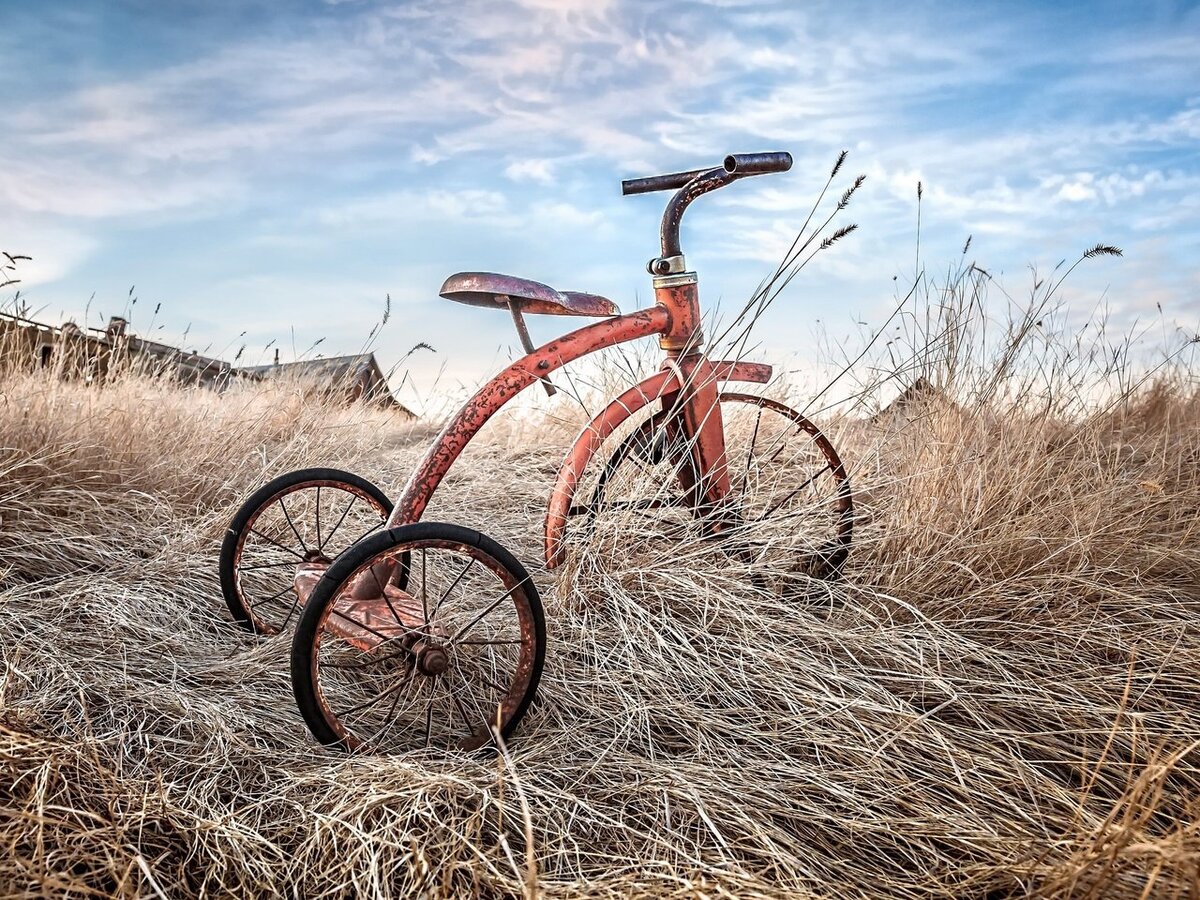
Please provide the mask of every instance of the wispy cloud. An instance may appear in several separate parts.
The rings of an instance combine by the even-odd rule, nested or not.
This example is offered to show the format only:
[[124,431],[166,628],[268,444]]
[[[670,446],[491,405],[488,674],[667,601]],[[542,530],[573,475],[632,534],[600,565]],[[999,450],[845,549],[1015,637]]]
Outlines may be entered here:
[[[47,33],[6,34],[1,69],[23,87],[6,107],[6,140],[0,151],[0,240],[61,262],[40,264],[43,296],[64,299],[108,283],[95,259],[121,257],[131,281],[146,267],[165,286],[202,244],[231,276],[257,287],[264,317],[291,315],[281,280],[251,280],[256,266],[327,279],[331,266],[345,265],[365,296],[412,284],[437,266],[461,267],[464,256],[537,267],[531,277],[574,279],[580,270],[599,273],[594,289],[627,294],[644,287],[640,264],[653,250],[657,199],[617,200],[618,178],[714,162],[729,150],[791,149],[798,163],[790,177],[740,184],[689,215],[688,233],[716,291],[733,294],[751,288],[761,273],[745,263],[770,261],[787,240],[838,149],[851,148],[851,167],[870,176],[852,211],[864,228],[821,270],[863,292],[872,278],[884,288],[911,244],[916,180],[924,182],[928,245],[959,246],[968,232],[990,236],[982,248],[1011,268],[1045,252],[1066,255],[1075,236],[1125,241],[1134,250],[1123,264],[1141,289],[1154,275],[1139,268],[1137,241],[1161,241],[1173,262],[1197,242],[1200,115],[1200,20],[1194,8],[1164,6],[1155,16],[1091,15],[1029,3],[990,7],[935,3],[900,10],[881,4],[803,8],[782,0],[636,3],[616,0],[337,2],[305,13],[276,11],[241,28],[219,27],[219,11],[177,27],[169,5],[134,19],[145,34],[116,35],[84,64],[71,64],[79,43],[49,43],[36,61],[29,41],[47,42]],[[95,34],[108,34],[105,14],[83,4],[75,11]],[[118,40],[141,41],[134,54],[119,54]],[[1173,279],[1167,291],[1190,291],[1190,283]],[[405,248],[387,243],[395,232],[407,235]],[[797,321],[813,312],[802,304],[791,314]]]
[[460,191],[432,190],[423,191],[407,190],[373,195],[319,208],[315,213],[316,221],[322,225],[338,227],[351,226],[375,227],[389,223],[442,221],[465,218],[482,218],[494,220],[506,211],[509,203],[504,195],[494,190],[465,189]]
[[542,159],[520,159],[512,162],[504,170],[504,174],[513,181],[521,181],[525,180],[534,181],[544,184],[552,184],[556,180],[553,171],[554,164],[552,160]]

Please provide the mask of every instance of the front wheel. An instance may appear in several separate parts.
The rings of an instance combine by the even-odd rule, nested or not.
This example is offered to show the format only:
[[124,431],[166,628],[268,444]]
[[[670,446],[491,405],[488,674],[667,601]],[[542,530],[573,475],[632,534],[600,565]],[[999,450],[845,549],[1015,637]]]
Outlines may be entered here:
[[[528,573],[508,551],[483,534],[457,525],[421,521],[379,533],[351,547],[330,566],[304,606],[293,641],[291,671],[294,692],[302,714],[314,736],[325,744],[368,753],[400,753],[425,749],[474,751],[492,742],[494,730],[507,738],[520,722],[534,697],[545,657],[545,623],[539,595]],[[398,583],[401,572],[407,572],[406,588]]]
[[749,394],[723,392],[719,395],[731,492],[720,513],[724,521],[715,529],[709,513],[696,507],[694,493],[683,486],[699,482],[680,417],[661,410],[633,428],[614,448],[590,483],[590,499],[568,511],[577,521],[576,533],[601,540],[608,536],[626,543],[632,534],[669,540],[706,533],[756,568],[831,578],[839,577],[850,550],[854,520],[852,490],[845,467],[830,441],[817,426],[799,412],[776,400]]

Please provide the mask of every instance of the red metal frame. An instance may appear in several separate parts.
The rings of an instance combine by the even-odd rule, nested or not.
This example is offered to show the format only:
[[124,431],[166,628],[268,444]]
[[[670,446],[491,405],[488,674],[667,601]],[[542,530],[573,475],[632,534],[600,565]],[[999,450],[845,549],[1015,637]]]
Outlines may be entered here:
[[[654,278],[655,306],[619,316],[615,305],[602,297],[555,290],[539,283],[490,273],[458,273],[443,284],[442,297],[478,305],[509,307],[526,353],[486,383],[446,424],[410,478],[386,522],[387,529],[418,522],[451,466],[487,421],[521,391],[538,381],[554,392],[547,375],[592,352],[657,334],[665,356],[662,370],[617,397],[582,430],[560,467],[544,522],[546,563],[551,569],[563,561],[565,528],[580,478],[606,439],[633,415],[652,403],[662,403],[662,420],[671,436],[686,439],[690,460],[673,444],[679,467],[675,476],[708,533],[721,532],[734,518],[726,514],[731,491],[718,382],[766,383],[773,373],[769,366],[733,361],[712,361],[704,356],[697,276],[687,270],[678,235],[682,216],[693,199],[744,177],[788,170],[793,162],[786,152],[728,155],[719,167],[623,181],[624,194],[676,189],[663,215],[660,231],[661,255],[646,266]],[[317,551],[309,552],[279,495],[280,508],[303,550],[290,585],[300,606],[308,606],[314,591],[338,591],[323,596],[314,633],[310,606],[295,640],[315,641],[306,651],[319,647],[321,630],[328,630],[368,654],[393,643],[412,656],[412,673],[432,679],[449,673],[456,641],[433,621],[425,602],[425,545],[463,551],[474,545],[510,589],[481,613],[480,618],[525,583],[510,584],[509,567],[480,546],[437,537],[423,539],[408,530],[401,548],[394,540],[335,585],[325,581],[331,562],[321,551],[319,481],[317,490]],[[359,741],[327,706],[321,691],[318,656],[313,651],[305,668],[301,646],[292,649],[297,695],[310,726],[320,739],[353,748]],[[531,699],[544,648],[543,623],[526,606],[519,640],[491,643],[521,643],[523,660],[501,705],[502,722],[516,722]],[[523,318],[525,313],[611,316],[533,349]],[[411,549],[421,549],[422,583],[420,599],[407,591]],[[492,732],[486,724],[461,745],[470,750],[490,739]],[[239,584],[242,547],[239,543],[235,558],[235,583]],[[432,699],[426,715],[426,746],[430,738]],[[314,699],[320,715],[309,707]]]
[[[681,473],[682,486],[699,509],[710,511],[718,508],[731,490],[726,459],[723,424],[716,383],[709,368],[711,364],[699,352],[703,339],[697,277],[693,272],[678,273],[654,278],[655,297],[658,304],[672,312],[671,327],[661,336],[660,345],[666,353],[665,368],[677,368],[684,378],[681,396],[670,398],[681,409],[680,425],[694,464]],[[692,472],[698,476],[698,483],[692,483]]]
[[614,401],[582,431],[560,469],[545,521],[546,564],[552,568],[563,560],[562,538],[566,516],[581,474],[605,437],[635,412],[656,399],[677,406],[702,484],[685,484],[683,488],[696,491],[698,504],[709,509],[718,505],[730,491],[717,386],[718,381],[767,382],[772,372],[769,366],[727,361],[710,363],[698,350],[702,341],[697,283],[694,274],[655,278],[656,306],[583,327],[544,345],[516,361],[484,385],[444,427],[406,485],[388,521],[388,528],[419,521],[434,493],[457,458],[483,425],[518,393],[564,365],[600,349],[657,334],[666,356],[664,370],[630,389]]
[[[545,522],[545,553],[547,568],[553,568],[561,564],[566,554],[563,538],[569,511],[580,479],[591,459],[609,436],[623,423],[646,406],[660,400],[670,406],[672,397],[682,388],[674,369],[666,369],[634,386],[615,399],[583,428],[566,456],[557,476],[548,506]],[[771,377],[772,369],[769,365],[730,361],[718,361],[691,366],[682,372],[686,381],[704,382],[715,387],[716,383],[731,381],[765,384]]]
[[664,305],[612,318],[580,328],[548,343],[519,359],[484,385],[445,426],[407,483],[387,523],[388,528],[419,521],[429,501],[449,469],[482,426],[501,408],[521,391],[566,364],[597,350],[656,334],[664,334],[671,329],[671,314]]

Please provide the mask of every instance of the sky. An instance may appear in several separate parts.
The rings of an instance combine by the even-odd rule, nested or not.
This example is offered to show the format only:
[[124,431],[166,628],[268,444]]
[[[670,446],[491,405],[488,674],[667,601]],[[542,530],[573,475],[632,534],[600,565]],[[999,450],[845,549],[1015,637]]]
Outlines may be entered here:
[[[130,314],[135,331],[226,357],[266,363],[275,344],[285,358],[358,352],[391,297],[390,319],[374,346],[386,369],[420,340],[436,348],[408,359],[410,403],[451,385],[475,385],[516,353],[509,317],[437,298],[443,278],[459,270],[498,271],[611,297],[626,312],[650,302],[646,261],[655,255],[664,194],[622,198],[620,179],[718,164],[727,152],[789,150],[797,160],[791,172],[739,182],[692,205],[682,241],[707,305],[743,302],[791,241],[841,149],[849,150],[844,174],[868,176],[841,221],[860,226],[798,277],[760,325],[761,354],[803,359],[821,333],[836,336],[883,321],[919,264],[934,272],[954,262],[972,235],[971,257],[1019,298],[1041,272],[1101,241],[1122,247],[1124,257],[1091,260],[1073,275],[1066,296],[1086,316],[1100,302],[1122,328],[1154,319],[1196,330],[1200,308],[1200,5],[1176,3],[803,3],[767,0],[456,0],[449,2],[159,0],[0,0],[0,62],[4,139],[0,143],[0,250],[33,257],[20,270],[22,297],[46,320]],[[537,316],[533,337],[547,340],[582,320]],[[923,185],[918,263],[916,184]]]

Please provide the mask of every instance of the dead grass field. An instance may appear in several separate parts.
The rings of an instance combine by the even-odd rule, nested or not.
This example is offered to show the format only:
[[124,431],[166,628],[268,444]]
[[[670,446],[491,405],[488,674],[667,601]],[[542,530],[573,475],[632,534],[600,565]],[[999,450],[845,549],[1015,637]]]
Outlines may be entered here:
[[511,548],[534,571],[547,609],[550,649],[537,703],[503,757],[430,754],[398,758],[348,758],[313,744],[300,719],[287,680],[287,640],[259,641],[231,626],[216,583],[217,551],[226,522],[253,487],[288,469],[321,463],[356,471],[394,492],[430,439],[433,425],[400,426],[379,413],[307,406],[283,387],[209,394],[130,374],[101,389],[9,368],[0,387],[0,896],[266,896],[829,897],[1198,897],[1200,877],[1200,394],[1186,355],[1141,378],[1134,363],[1065,339],[1050,346],[1031,325],[1047,312],[1036,303],[985,337],[966,289],[956,310],[927,310],[892,378],[931,375],[944,391],[897,414],[871,418],[851,403],[817,416],[851,467],[862,518],[844,582],[813,603],[781,600],[718,551],[688,546],[684,570],[667,565],[682,548],[649,546],[626,556],[582,545],[559,574],[539,569],[541,511],[569,428],[544,426],[549,447],[530,449],[530,421],[495,422],[459,464],[426,516],[479,527]]

